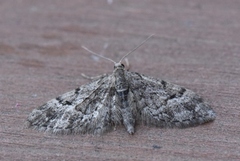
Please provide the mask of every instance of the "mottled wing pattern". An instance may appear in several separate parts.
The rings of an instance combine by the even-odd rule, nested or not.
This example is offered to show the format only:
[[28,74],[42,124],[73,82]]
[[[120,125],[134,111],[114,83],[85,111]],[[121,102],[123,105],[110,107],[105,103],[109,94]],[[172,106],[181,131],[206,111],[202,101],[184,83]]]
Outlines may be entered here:
[[188,127],[193,126],[207,122],[215,119],[215,113],[212,109],[208,104],[204,102],[202,98],[192,91],[184,88],[177,85],[172,84],[162,80],[158,80],[136,73],[127,71],[126,74],[128,81],[130,85],[130,89],[134,96],[134,100],[137,100],[137,111],[140,116],[139,120],[145,124],[151,126],[151,125],[161,127]]
[[112,83],[112,76],[111,75],[107,76],[104,76],[96,80],[89,84],[80,87],[74,90],[64,94],[58,97],[47,102],[47,103],[32,111],[32,113],[28,116],[27,121],[28,126],[41,131],[44,131],[63,134],[76,133],[83,133],[101,134],[111,129],[112,123],[117,124],[121,122],[121,118],[118,107],[114,105],[115,94],[115,90]]

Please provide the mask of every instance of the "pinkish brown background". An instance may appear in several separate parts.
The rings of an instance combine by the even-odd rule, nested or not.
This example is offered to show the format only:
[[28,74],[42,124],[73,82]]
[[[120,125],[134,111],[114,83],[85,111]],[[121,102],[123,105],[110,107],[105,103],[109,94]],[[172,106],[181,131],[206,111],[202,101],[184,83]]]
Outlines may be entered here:
[[[0,4],[0,160],[14,161],[39,160],[87,160],[91,161],[106,160],[128,161],[137,160],[147,161],[170,160],[240,160],[240,36],[240,0],[232,0],[119,0],[43,0],[39,1],[27,0],[2,0]],[[88,82],[89,81],[81,77],[81,73],[93,76],[112,72],[113,68],[112,63],[89,54],[80,47],[84,45],[90,49],[117,61],[126,53],[132,49],[153,32],[155,36],[144,45],[128,57],[131,66],[131,70],[178,84],[197,92],[209,102],[217,113],[215,122],[192,128],[182,129],[162,129],[137,126],[135,135],[130,136],[123,127],[100,137],[88,135],[52,135],[24,128],[24,122],[29,113],[35,108],[49,100]]]

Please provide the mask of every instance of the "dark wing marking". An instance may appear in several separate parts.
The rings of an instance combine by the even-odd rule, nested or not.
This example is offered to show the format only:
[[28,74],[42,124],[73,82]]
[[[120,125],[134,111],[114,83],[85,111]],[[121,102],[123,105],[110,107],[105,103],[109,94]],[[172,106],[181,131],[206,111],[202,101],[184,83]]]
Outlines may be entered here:
[[28,126],[42,131],[49,131],[55,133],[67,134],[72,133],[83,133],[101,134],[106,131],[111,129],[112,123],[115,124],[121,122],[121,118],[118,107],[114,105],[115,94],[115,90],[112,86],[112,75],[102,77],[95,81],[89,84],[80,87],[72,91],[66,93],[58,97],[47,102],[47,103],[32,111],[32,113],[28,116],[27,121]]
[[202,98],[192,91],[184,88],[177,85],[172,84],[162,80],[157,80],[137,73],[129,72],[125,72],[130,85],[131,90],[135,98],[133,99],[137,100],[137,110],[140,116],[140,120],[144,122],[147,125],[152,125],[162,127],[186,127],[193,126],[214,120],[216,115],[210,106],[202,100]]

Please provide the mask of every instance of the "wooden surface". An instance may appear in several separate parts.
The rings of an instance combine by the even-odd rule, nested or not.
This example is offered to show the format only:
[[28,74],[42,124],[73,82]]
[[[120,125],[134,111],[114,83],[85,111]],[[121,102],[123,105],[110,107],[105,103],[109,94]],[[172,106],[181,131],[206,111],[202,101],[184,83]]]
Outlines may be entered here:
[[[240,160],[240,98],[240,2],[236,0],[142,0],[81,0],[43,0],[39,1],[25,0],[6,0],[0,2],[0,119],[0,160],[90,160],[116,160],[120,161],[131,160],[175,160]],[[155,36],[144,45],[128,57],[131,66],[131,70],[178,84],[197,92],[209,102],[217,113],[217,117],[214,122],[196,127],[184,129],[165,129],[136,126],[136,133],[131,137],[122,126],[102,137],[73,135],[58,136],[23,128],[24,122],[29,113],[38,106],[53,98],[88,82],[89,81],[80,76],[84,73],[93,76],[112,72],[114,64],[91,55],[82,49],[80,45],[84,45],[91,49],[117,61],[126,53],[132,49],[153,32]]]

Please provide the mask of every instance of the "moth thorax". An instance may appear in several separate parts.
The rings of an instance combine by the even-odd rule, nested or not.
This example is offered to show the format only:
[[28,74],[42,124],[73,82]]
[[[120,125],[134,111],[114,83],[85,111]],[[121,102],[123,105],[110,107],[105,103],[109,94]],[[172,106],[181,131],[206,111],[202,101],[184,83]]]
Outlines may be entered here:
[[128,83],[125,76],[125,70],[123,69],[116,69],[114,73],[115,81],[115,87],[117,91],[121,91],[129,89],[128,88]]

